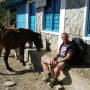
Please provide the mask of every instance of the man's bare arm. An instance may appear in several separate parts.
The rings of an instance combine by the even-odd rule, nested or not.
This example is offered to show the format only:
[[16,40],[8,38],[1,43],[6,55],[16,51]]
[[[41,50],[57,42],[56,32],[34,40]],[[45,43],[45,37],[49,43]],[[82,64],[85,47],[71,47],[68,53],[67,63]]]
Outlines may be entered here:
[[71,58],[73,53],[67,53],[67,55],[59,61],[57,62],[66,62],[67,61],[71,59],[69,58]]

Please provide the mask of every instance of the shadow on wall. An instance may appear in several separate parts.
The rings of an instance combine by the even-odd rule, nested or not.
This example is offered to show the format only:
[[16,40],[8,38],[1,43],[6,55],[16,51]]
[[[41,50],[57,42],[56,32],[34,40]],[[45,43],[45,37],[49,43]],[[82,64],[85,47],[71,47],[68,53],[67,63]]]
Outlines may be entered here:
[[[51,48],[50,47],[51,43],[48,42],[50,41],[46,39],[46,46],[45,50],[38,51],[35,49],[36,50],[33,49],[28,51],[28,59],[30,60],[31,58],[31,63],[34,67],[36,71],[42,71],[43,70],[41,64],[41,59],[44,55],[48,56],[50,54],[51,56]],[[30,57],[30,58],[29,59],[29,57]]]
[[42,50],[42,51],[33,50],[29,50],[28,53],[28,54],[30,58],[27,58],[32,60],[30,61],[36,71],[41,72],[43,70],[41,64],[41,59],[42,57],[45,53],[46,52]]
[[51,43],[48,42],[50,41],[46,39],[46,51],[51,51],[50,47]]
[[90,67],[90,45],[88,43],[87,45],[85,55],[84,63],[89,67]]
[[42,71],[43,70],[41,64],[41,58],[45,55],[49,56],[47,55],[50,54],[51,54],[51,46],[50,48],[51,44],[47,38],[45,38],[45,50],[38,51],[35,49],[34,48],[29,50],[28,53],[28,61],[31,60],[30,62],[34,67],[36,71]]

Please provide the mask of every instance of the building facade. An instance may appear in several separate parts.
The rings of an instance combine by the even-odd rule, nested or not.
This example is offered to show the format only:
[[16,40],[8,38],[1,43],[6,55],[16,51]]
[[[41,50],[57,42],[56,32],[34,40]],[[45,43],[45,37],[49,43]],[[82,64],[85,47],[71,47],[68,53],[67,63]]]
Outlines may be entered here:
[[[54,49],[58,50],[59,47],[62,41],[61,38],[61,33],[63,32],[67,32],[69,34],[69,38],[72,39],[74,37],[79,37],[83,38],[84,41],[87,42],[88,45],[90,44],[90,1],[88,0],[16,0],[17,2],[18,3],[14,2],[16,1],[8,2],[12,0],[6,0],[6,6],[7,10],[9,10],[13,8],[16,8],[16,28],[29,28],[34,31],[42,34],[43,44],[43,48],[46,49]],[[90,57],[89,53],[90,51],[90,47],[88,46],[87,59],[86,61],[90,63]]]

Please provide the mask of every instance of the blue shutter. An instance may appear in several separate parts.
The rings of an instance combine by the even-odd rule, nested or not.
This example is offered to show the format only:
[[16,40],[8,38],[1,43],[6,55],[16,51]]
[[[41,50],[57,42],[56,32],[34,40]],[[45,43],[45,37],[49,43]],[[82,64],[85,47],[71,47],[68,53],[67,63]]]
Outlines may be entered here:
[[52,14],[45,14],[44,19],[45,23],[44,21],[44,29],[48,31],[51,31],[52,29],[53,16]]
[[48,0],[47,5],[44,10],[44,15],[43,26],[45,31],[51,31],[58,32],[59,30],[59,21],[60,17],[59,19],[60,15],[60,0],[55,1],[57,0]]
[[35,3],[30,3],[30,10],[29,14],[30,12],[29,16],[30,14],[29,19],[29,26],[32,31],[36,31],[36,12]]
[[52,4],[52,0],[48,0],[47,3],[47,5],[44,10],[44,24],[43,22],[44,30],[47,31],[51,31],[52,29],[53,16],[52,10],[53,12]]
[[16,20],[16,28],[26,28],[26,8],[25,4],[20,5],[19,7],[17,7]]
[[57,3],[56,0],[52,0],[54,1],[53,6],[53,30],[56,32],[60,31],[59,30],[59,25],[60,13],[60,0],[57,0]]

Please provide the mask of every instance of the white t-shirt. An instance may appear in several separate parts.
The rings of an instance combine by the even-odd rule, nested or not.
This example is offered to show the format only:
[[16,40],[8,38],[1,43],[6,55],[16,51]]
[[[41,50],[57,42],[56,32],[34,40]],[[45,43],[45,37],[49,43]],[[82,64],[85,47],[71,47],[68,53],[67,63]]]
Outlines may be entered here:
[[[63,45],[61,48],[60,55],[61,57],[65,57],[66,56],[67,48],[69,47],[68,43],[67,45]],[[70,49],[68,52],[71,51]]]

